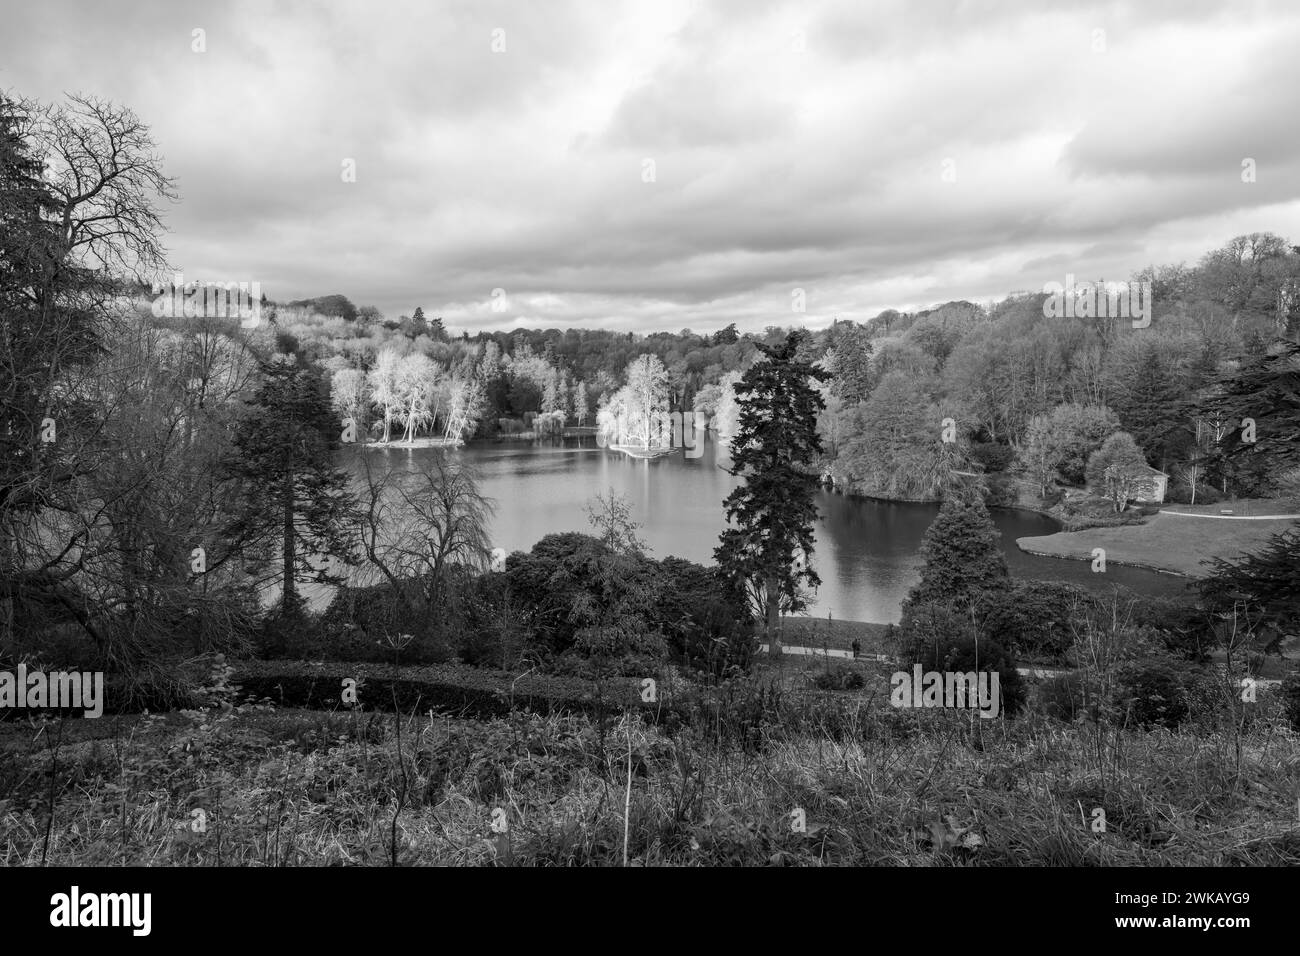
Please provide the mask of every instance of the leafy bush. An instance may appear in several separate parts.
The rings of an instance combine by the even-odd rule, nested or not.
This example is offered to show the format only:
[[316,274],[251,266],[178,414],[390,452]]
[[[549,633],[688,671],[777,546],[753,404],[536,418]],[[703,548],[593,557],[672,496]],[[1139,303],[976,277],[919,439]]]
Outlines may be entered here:
[[982,466],[985,472],[1002,472],[1008,469],[1015,460],[1015,452],[1009,445],[991,442],[972,442],[969,451],[972,461]]
[[1115,703],[1126,723],[1146,727],[1158,725],[1174,729],[1191,714],[1190,701],[1194,686],[1201,677],[1201,673],[1169,656],[1127,662],[1119,668]]
[[1292,729],[1300,731],[1300,669],[1291,671],[1283,681],[1281,689],[1284,711]]
[[865,686],[866,681],[862,672],[858,669],[840,665],[828,670],[818,672],[813,678],[814,685],[820,689],[837,691],[859,689]]
[[[1165,504],[1192,504],[1191,488],[1183,481],[1175,481],[1171,479],[1167,490]],[[1205,484],[1197,484],[1194,504],[1200,505],[1217,503],[1223,499],[1221,493],[1211,485]]]
[[691,667],[719,674],[747,666],[755,647],[752,622],[742,599],[717,569],[671,557],[659,562],[638,554],[614,550],[596,538],[582,533],[548,534],[528,552],[509,556],[505,578],[520,619],[539,653],[552,660],[573,649],[612,660],[622,656],[659,659],[669,654]]
[[505,573],[491,572],[477,575],[465,582],[461,588],[462,598],[459,602],[459,611],[452,630],[456,653],[462,661],[468,664],[509,669],[518,665],[526,658],[530,637],[527,627],[525,609],[510,591]]
[[662,584],[655,562],[633,554],[617,554],[593,536],[572,532],[546,535],[528,552],[516,552],[508,557],[506,571],[511,593],[522,609],[527,626],[540,652],[554,656],[571,648],[581,630],[604,627],[628,631],[651,631],[655,605],[659,598]]
[[1009,507],[1017,505],[1020,499],[1020,490],[1014,475],[999,472],[988,476],[985,491],[985,505],[993,507]]
[[988,591],[975,604],[978,623],[982,632],[995,636],[997,640],[1019,656],[1046,662],[1063,662],[1074,638],[1070,623],[1077,606],[1088,599],[1088,592],[1082,587],[1062,582],[1049,581],[1015,580],[1007,588]]
[[1203,608],[1190,600],[1142,595],[1132,592],[1126,592],[1130,610],[1130,620],[1133,625],[1149,629],[1164,648],[1189,661],[1203,662],[1209,659],[1209,652],[1221,642]]
[[666,635],[674,657],[689,667],[719,676],[731,670],[747,668],[757,645],[752,620],[742,596],[735,593],[730,583],[716,566],[707,567],[669,556],[659,563],[662,587],[651,614],[652,620]]
[[904,651],[902,660],[909,667],[919,663],[924,669],[948,672],[995,671],[999,674],[999,682],[1002,695],[1002,710],[1008,717],[1016,715],[1023,707],[1026,697],[1026,689],[1012,654],[995,640],[977,637],[962,613],[944,605],[931,604],[914,607],[910,619],[904,627]]
[[1095,720],[1097,710],[1086,703],[1083,683],[1077,674],[1070,673],[1055,677],[1043,682],[1038,688],[1038,699],[1039,707],[1046,716],[1067,722],[1073,722],[1086,714]]
[[344,661],[392,662],[394,650],[387,640],[401,634],[412,634],[415,638],[401,651],[401,660],[410,663],[442,663],[450,658],[451,652],[444,637],[407,609],[396,595],[394,585],[386,583],[365,587],[341,587],[325,611],[316,617],[306,616],[284,619],[273,614],[264,621],[257,640],[258,656],[267,659],[324,659]]

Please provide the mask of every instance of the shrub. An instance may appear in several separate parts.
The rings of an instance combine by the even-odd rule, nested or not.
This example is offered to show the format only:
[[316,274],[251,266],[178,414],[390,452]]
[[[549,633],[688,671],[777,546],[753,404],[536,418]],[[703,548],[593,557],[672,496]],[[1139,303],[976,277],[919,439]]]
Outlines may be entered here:
[[1281,689],[1284,711],[1292,729],[1300,731],[1300,668],[1291,671],[1283,681]]
[[989,671],[998,672],[1002,698],[1002,712],[1013,717],[1022,709],[1026,696],[1026,690],[1012,654],[997,641],[976,636],[963,614],[947,606],[930,604],[913,608],[911,618],[904,628],[904,661],[909,667],[919,663],[924,669],[948,672]]
[[530,638],[526,618],[526,610],[509,591],[506,574],[493,572],[480,574],[465,583],[453,632],[456,652],[461,660],[471,665],[494,666],[508,669],[518,665],[525,657]]
[[1069,673],[1042,682],[1038,690],[1038,701],[1041,711],[1047,716],[1061,721],[1072,722],[1087,713],[1092,719],[1096,717],[1095,708],[1088,708],[1085,701],[1083,684],[1077,674]]
[[973,442],[969,450],[972,461],[982,466],[985,472],[1002,472],[1009,468],[1015,459],[1015,452],[1009,445],[991,442]]
[[400,601],[392,584],[386,582],[368,587],[341,587],[325,611],[317,617],[283,620],[273,614],[264,621],[258,644],[258,655],[265,659],[323,659],[345,661],[392,662],[394,652],[386,639],[401,634],[412,634],[415,638],[401,650],[401,661],[409,663],[443,663],[451,657],[451,651],[444,636]]
[[[1192,504],[1191,488],[1183,481],[1175,481],[1171,479],[1166,495],[1165,504]],[[1217,503],[1222,500],[1222,494],[1212,486],[1207,484],[1197,484],[1194,504],[1200,505]]]
[[[392,710],[395,702],[399,710],[423,713],[436,708],[475,718],[502,716],[517,708],[540,712],[596,712],[625,706],[642,707],[637,681],[616,679],[606,684],[604,698],[598,697],[594,683],[583,679],[533,673],[519,674],[453,665],[395,667],[390,664],[287,661],[245,661],[234,664],[234,679],[246,695],[256,699],[268,698],[278,706],[342,709],[341,694],[344,678],[358,680],[358,702],[365,710]],[[668,704],[656,704],[662,710]]]
[[1087,600],[1088,592],[1084,588],[1063,582],[1047,581],[1015,580],[1007,588],[988,591],[975,604],[979,626],[982,632],[995,636],[998,641],[1017,655],[1047,662],[1063,662],[1072,642],[1071,620],[1079,602]]
[[841,665],[828,670],[818,672],[813,678],[814,685],[820,689],[837,691],[859,689],[865,686],[866,681],[862,672],[857,669]]
[[1141,595],[1129,592],[1125,595],[1131,602],[1131,624],[1149,630],[1163,647],[1182,658],[1190,661],[1203,662],[1209,659],[1209,652],[1221,642],[1212,625],[1211,620],[1197,604],[1189,600]]
[[637,555],[615,553],[601,541],[589,535],[571,532],[546,535],[527,552],[515,552],[507,561],[506,573],[512,595],[521,607],[539,652],[556,655],[572,647],[580,631],[602,627],[626,632],[649,631],[662,585],[656,562]]
[[1114,703],[1119,709],[1124,722],[1144,727],[1160,725],[1173,730],[1189,716],[1192,689],[1201,676],[1199,672],[1170,657],[1159,657],[1154,659],[1134,660],[1121,665],[1117,672],[1118,681]]
[[717,567],[707,567],[669,556],[659,563],[662,585],[658,598],[651,612],[651,619],[665,634],[674,657],[691,668],[719,675],[733,668],[747,668],[757,644],[752,620],[744,601]]
[[1009,474],[999,472],[988,476],[985,494],[985,505],[993,507],[1008,507],[1018,505],[1020,498],[1020,490],[1015,478]]

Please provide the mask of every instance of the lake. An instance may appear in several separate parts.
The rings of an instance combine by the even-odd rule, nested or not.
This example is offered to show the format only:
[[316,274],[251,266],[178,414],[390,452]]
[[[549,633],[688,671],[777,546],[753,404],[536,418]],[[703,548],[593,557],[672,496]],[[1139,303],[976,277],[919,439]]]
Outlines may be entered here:
[[[496,511],[491,527],[493,545],[511,551],[526,550],[547,533],[591,530],[585,509],[587,501],[611,488],[628,498],[652,557],[674,556],[709,564],[725,524],[721,501],[740,483],[720,466],[730,464],[725,447],[708,440],[701,458],[687,461],[679,452],[653,460],[638,460],[597,446],[591,436],[558,443],[506,442],[473,443],[447,452],[472,462],[480,474],[480,491],[494,500]],[[939,510],[939,505],[875,501],[824,491],[818,493],[819,518],[813,564],[823,582],[808,610],[818,617],[886,623],[899,621],[900,605],[919,576],[921,538]],[[992,512],[1011,573],[1014,577],[1068,580],[1097,589],[1119,583],[1150,594],[1183,594],[1184,579],[1141,569],[1109,565],[1104,575],[1091,572],[1089,563],[1033,556],[1020,551],[1013,542],[1019,537],[1054,533],[1060,526],[1051,517],[1028,511],[995,508]],[[444,453],[431,449],[372,448],[357,452],[393,468],[411,468],[420,456]],[[316,607],[328,596],[320,588],[303,589]]]

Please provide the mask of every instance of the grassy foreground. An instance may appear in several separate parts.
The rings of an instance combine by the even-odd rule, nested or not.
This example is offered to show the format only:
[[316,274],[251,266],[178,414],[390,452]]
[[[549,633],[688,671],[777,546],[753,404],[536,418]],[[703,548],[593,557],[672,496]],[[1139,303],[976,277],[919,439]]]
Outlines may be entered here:
[[[470,721],[425,714],[275,710],[265,705],[151,716],[0,725],[0,860],[5,865],[63,864],[260,865],[622,865],[733,865],[1300,865],[1300,753],[1295,735],[1267,702],[1238,736],[1221,729],[1110,732],[1030,715],[1014,721],[982,720],[958,711],[897,711],[847,693],[797,722],[766,723],[737,739],[685,726],[671,734],[624,713],[601,724],[589,717],[514,713],[498,720]],[[1105,811],[1105,831],[1096,830],[1097,808]]]

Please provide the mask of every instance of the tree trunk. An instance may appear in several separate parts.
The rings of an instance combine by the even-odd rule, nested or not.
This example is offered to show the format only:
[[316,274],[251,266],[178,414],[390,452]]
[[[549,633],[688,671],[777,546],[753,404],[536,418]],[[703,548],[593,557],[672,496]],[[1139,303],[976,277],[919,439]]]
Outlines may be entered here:
[[283,562],[282,566],[283,582],[283,592],[282,605],[285,616],[296,616],[298,603],[295,578],[295,559],[296,555],[294,529],[294,477],[292,472],[287,472],[282,490],[284,515],[283,542]]
[[779,584],[775,578],[769,578],[767,582],[766,599],[766,620],[765,624],[767,633],[769,655],[779,661],[783,652],[780,638],[779,621]]

